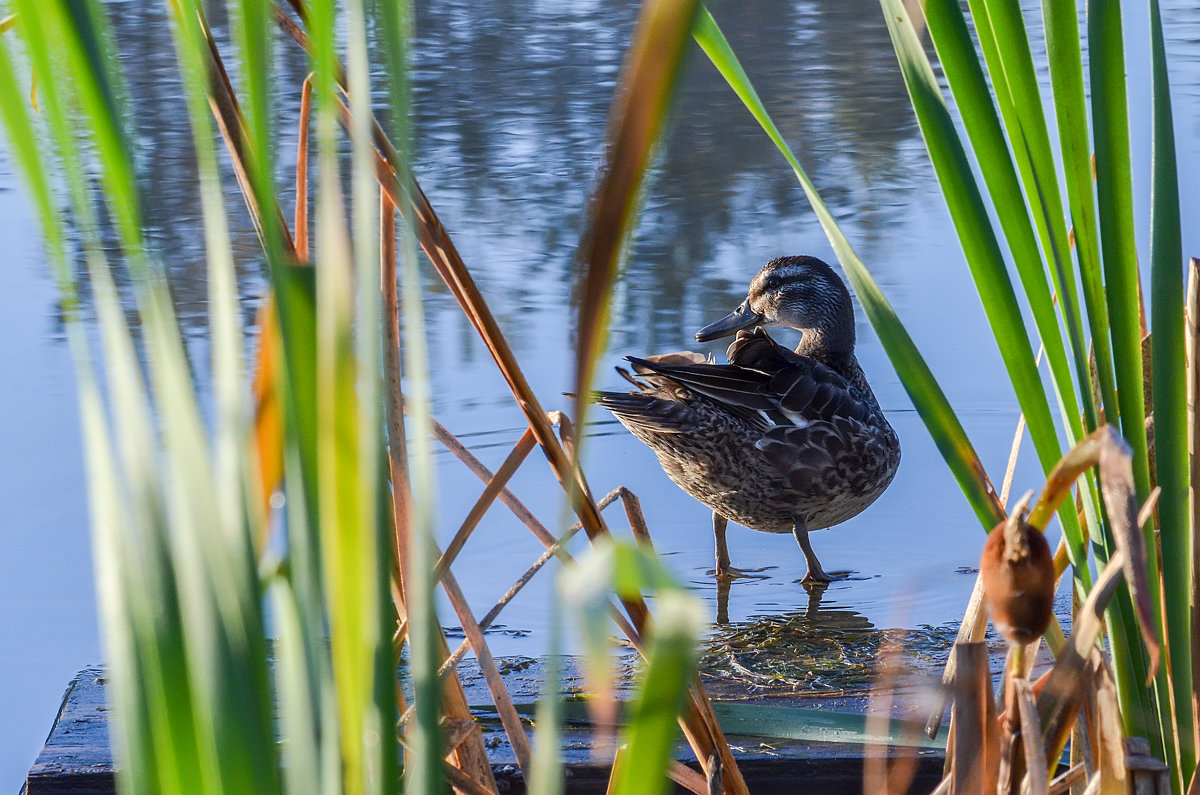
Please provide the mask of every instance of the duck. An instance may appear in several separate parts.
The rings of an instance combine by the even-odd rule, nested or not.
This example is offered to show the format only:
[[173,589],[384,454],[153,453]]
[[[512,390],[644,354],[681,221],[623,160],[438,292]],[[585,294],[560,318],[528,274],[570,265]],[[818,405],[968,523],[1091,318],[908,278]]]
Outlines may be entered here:
[[[597,393],[597,402],[654,452],[667,475],[688,494],[712,510],[717,578],[739,578],[760,570],[732,567],[725,534],[730,521],[758,531],[793,534],[808,564],[804,584],[827,583],[847,575],[826,573],[812,547],[809,533],[839,524],[861,513],[881,495],[895,477],[901,456],[899,440],[884,414],[855,355],[855,315],[849,289],[829,264],[814,256],[786,256],[772,259],[751,279],[745,300],[731,313],[697,331],[694,339],[703,342],[736,335],[727,352],[728,364],[718,364],[701,354],[687,351],[643,357],[627,356],[634,373],[617,369],[635,389]],[[790,327],[802,333],[795,350],[777,343],[765,330],[769,327]]]

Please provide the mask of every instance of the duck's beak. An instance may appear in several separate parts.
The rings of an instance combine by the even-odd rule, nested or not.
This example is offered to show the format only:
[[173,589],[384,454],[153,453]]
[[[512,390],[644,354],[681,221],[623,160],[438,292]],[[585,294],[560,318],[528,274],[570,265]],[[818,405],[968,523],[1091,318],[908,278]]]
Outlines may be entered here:
[[702,342],[720,338],[733,334],[740,330],[758,325],[762,322],[763,317],[749,308],[749,298],[732,312],[724,317],[700,329],[695,335],[696,340]]

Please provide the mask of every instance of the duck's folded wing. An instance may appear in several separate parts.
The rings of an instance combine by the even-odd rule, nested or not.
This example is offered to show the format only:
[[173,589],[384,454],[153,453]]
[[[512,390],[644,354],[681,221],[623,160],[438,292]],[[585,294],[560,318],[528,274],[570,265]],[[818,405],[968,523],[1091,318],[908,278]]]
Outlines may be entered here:
[[768,374],[734,365],[667,365],[631,356],[626,358],[640,371],[647,371],[666,378],[691,390],[721,403],[753,410],[767,411],[776,407],[770,396],[764,391],[772,377]]
[[830,421],[817,421],[805,426],[778,426],[768,431],[756,445],[776,468],[791,490],[801,497],[841,490],[864,491],[881,478],[889,467],[894,468],[893,458],[889,453],[885,437],[871,426],[852,418],[840,417]]
[[858,390],[851,386],[843,376],[816,361],[787,351],[790,356],[763,355],[753,358],[758,367],[743,366],[741,357],[738,363],[726,365],[666,365],[630,358],[635,365],[671,379],[693,391],[725,404],[782,416],[791,424],[800,425],[819,420],[829,420],[835,417],[849,417],[865,422],[869,420],[871,408]]

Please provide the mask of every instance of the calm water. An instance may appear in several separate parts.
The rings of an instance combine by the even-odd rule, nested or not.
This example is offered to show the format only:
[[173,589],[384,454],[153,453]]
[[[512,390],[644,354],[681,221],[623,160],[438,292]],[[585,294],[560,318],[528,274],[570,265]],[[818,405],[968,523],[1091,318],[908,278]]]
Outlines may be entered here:
[[[418,15],[419,177],[475,275],[546,408],[568,408],[574,252],[615,77],[635,11],[634,3],[455,2],[427,3]],[[942,381],[989,469],[1000,476],[1017,414],[904,94],[878,8],[872,0],[716,3],[714,10],[779,124]],[[0,572],[0,790],[15,790],[36,753],[70,674],[99,657],[72,371],[35,224],[6,154],[0,147],[0,226],[8,254],[0,300],[0,370],[9,374],[0,401],[9,422],[0,427],[0,503],[6,511]],[[621,384],[609,368],[624,355],[690,347],[693,331],[739,303],[749,277],[772,255],[807,253],[834,259],[789,170],[702,56],[692,58],[646,202],[628,266],[615,294],[614,327],[601,384]],[[868,512],[836,529],[815,534],[814,544],[827,568],[855,570],[855,579],[830,586],[819,611],[868,628],[944,625],[962,612],[981,539],[978,526],[927,438],[869,326],[859,322],[859,357],[904,443],[904,463],[888,492]],[[204,272],[192,159],[159,4],[113,3],[119,36],[127,54],[149,202],[148,223],[172,274],[177,306],[198,357],[205,351]],[[608,417],[596,416],[588,431],[588,474],[597,494],[623,483],[639,494],[656,546],[717,615],[709,513],[665,478],[652,454]],[[498,466],[524,426],[485,350],[439,282],[428,283],[436,414],[490,466]],[[809,608],[801,557],[792,538],[730,529],[733,563],[746,567],[777,564],[766,579],[733,583],[725,611],[734,623],[769,616],[791,623]],[[1173,76],[1186,219],[1200,206],[1200,16],[1188,0],[1170,0],[1164,8]],[[498,506],[463,552],[456,571],[478,613],[489,606],[542,549],[527,531]],[[549,581],[541,576],[511,606],[493,640],[495,653],[537,655],[545,645]],[[442,533],[448,538],[467,511],[480,485],[448,455],[440,453]],[[229,194],[248,320],[261,296],[258,247],[236,194]],[[536,453],[514,480],[513,489],[550,525],[561,510],[558,490]],[[293,158],[295,90],[305,65],[298,51],[284,45],[285,68],[280,80],[285,162]],[[1133,136],[1141,175],[1147,174],[1148,107],[1145,90],[1133,90]],[[1146,39],[1138,3],[1127,20],[1133,41]],[[1018,490],[1038,485],[1028,460],[1018,473]],[[1200,253],[1200,231],[1185,223],[1186,249]],[[1146,82],[1141,64],[1133,64],[1130,80]],[[1147,217],[1141,178],[1139,219]]]

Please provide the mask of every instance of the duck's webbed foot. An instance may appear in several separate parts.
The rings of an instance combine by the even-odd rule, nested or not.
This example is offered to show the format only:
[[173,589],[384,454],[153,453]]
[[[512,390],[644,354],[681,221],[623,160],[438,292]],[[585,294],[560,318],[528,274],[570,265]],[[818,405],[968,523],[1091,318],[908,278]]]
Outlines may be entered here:
[[793,528],[793,533],[805,557],[807,565],[807,572],[802,580],[802,584],[823,584],[847,578],[849,574],[844,572],[830,573],[826,572],[821,565],[811,545],[807,528],[802,520],[796,518]]
[[777,567],[773,566],[746,569],[730,566],[727,561],[723,566],[719,560],[714,573],[717,578],[730,580],[740,578],[761,578],[765,577],[761,573]]
[[733,579],[745,577],[753,577],[764,571],[774,567],[765,567],[753,569],[742,569],[731,566],[726,539],[727,519],[714,512],[713,517],[713,524],[716,548],[716,567],[714,574],[719,579]]

